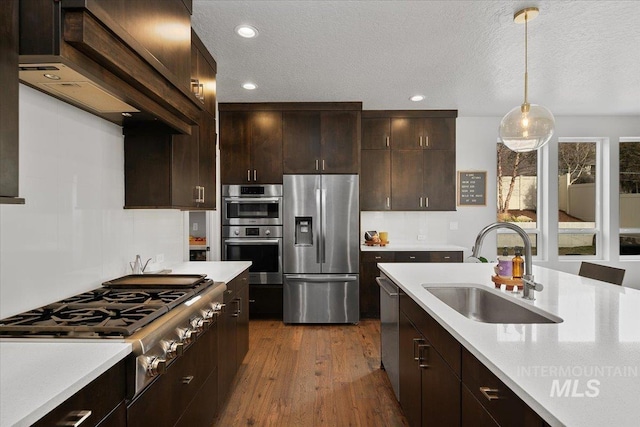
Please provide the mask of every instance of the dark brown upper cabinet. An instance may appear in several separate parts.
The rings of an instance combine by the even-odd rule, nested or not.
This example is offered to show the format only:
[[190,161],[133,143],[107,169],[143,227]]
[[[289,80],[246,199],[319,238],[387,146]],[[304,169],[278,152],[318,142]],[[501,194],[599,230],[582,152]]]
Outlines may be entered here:
[[18,116],[19,104],[18,51],[19,33],[18,24],[18,0],[3,1],[0,10],[0,83],[0,133],[0,204],[23,204],[25,199],[19,198],[19,127]]
[[250,183],[275,184],[282,183],[282,113],[278,111],[225,111],[225,104],[220,104],[220,139],[221,161],[221,180],[223,184],[246,184]]
[[[125,127],[131,121],[161,121],[178,133],[189,134],[200,118],[200,112],[206,108],[195,96],[191,87],[191,33],[189,4],[179,0],[154,1],[150,0],[129,1],[125,0],[28,0],[20,2],[20,81],[89,112]],[[58,75],[59,80],[53,81],[43,76],[43,67],[46,73]],[[122,113],[127,113],[131,118],[123,118]]]
[[458,113],[452,110],[436,111],[412,110],[408,111],[363,111],[362,130],[363,138],[361,192],[361,210],[380,211],[384,210],[407,211],[451,211],[456,209],[455,198],[455,119]]
[[360,158],[360,103],[300,103],[284,105],[283,108],[291,108],[293,111],[283,111],[283,170],[285,174],[314,174],[318,173],[337,174],[359,174]]
[[199,102],[203,104],[207,112],[212,115],[216,115],[216,85],[217,63],[208,51],[196,33],[192,29],[191,36],[192,45],[191,58],[191,79],[190,83],[192,91]]

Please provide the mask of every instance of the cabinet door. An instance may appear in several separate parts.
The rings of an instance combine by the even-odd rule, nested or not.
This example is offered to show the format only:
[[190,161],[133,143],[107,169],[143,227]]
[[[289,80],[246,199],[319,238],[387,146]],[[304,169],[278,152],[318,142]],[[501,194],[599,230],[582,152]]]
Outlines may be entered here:
[[283,112],[283,170],[285,174],[293,174],[318,173],[320,168],[320,158],[321,154],[320,147],[320,113],[316,111],[306,111],[302,112]]
[[200,132],[198,156],[199,166],[198,182],[199,186],[203,187],[204,195],[204,202],[197,206],[209,209],[216,209],[216,147],[215,118],[205,112],[200,125]]
[[251,113],[251,157],[252,169],[250,173],[252,182],[275,184],[282,183],[282,177],[283,173],[282,164],[282,113],[275,111],[260,111]]
[[[391,122],[389,118],[362,118],[362,139],[361,146],[362,150],[387,150],[390,148],[391,126]],[[362,164],[365,164],[363,160]]]
[[198,163],[199,135],[200,131],[199,126],[192,126],[192,135],[174,135],[172,147],[172,178],[171,193],[172,205],[178,207],[192,207],[196,206],[198,178],[199,167]]
[[394,150],[415,150],[422,149],[422,145],[424,142],[422,136],[423,122],[423,118],[391,118],[391,148]]
[[355,111],[326,111],[321,113],[321,143],[322,163],[321,167],[322,173],[343,174],[355,174],[359,173],[360,135],[359,113]]
[[249,349],[249,296],[248,275],[240,279],[243,284],[237,295],[236,300],[238,305],[237,328],[237,349],[236,372],[241,365]]
[[423,128],[422,132],[424,141],[423,148],[435,150],[455,150],[455,118],[425,118],[423,121]]
[[422,425],[447,427],[448,426],[460,426],[460,398],[461,384],[459,379],[429,341],[419,347],[419,359],[422,370]]
[[461,388],[461,427],[499,427],[499,425],[491,416],[488,412],[472,394],[464,384]]
[[236,308],[233,302],[235,297],[233,291],[228,289],[225,293],[223,301],[225,305],[222,310],[222,314],[219,318],[218,341],[218,347],[219,351],[218,356],[218,407],[222,408],[228,395],[236,372],[237,360],[237,348],[236,344],[237,326]]
[[392,161],[391,168],[391,204],[394,210],[422,210],[421,204],[423,191],[423,164],[422,153],[411,150],[391,150]]
[[404,414],[410,426],[413,427],[421,426],[421,370],[418,364],[418,346],[424,343],[423,337],[414,327],[405,314],[401,310],[399,321],[399,369],[400,401]]
[[424,190],[423,194],[424,198],[423,205],[424,210],[449,211],[456,211],[456,191],[455,187],[456,183],[455,168],[455,151],[449,150],[429,150],[424,152],[423,157],[424,161],[423,172],[424,179],[423,186]]
[[360,295],[360,318],[380,318],[380,289],[375,279],[380,276],[380,271],[377,266],[377,263],[384,262],[393,262],[394,256],[394,252],[361,252],[360,257],[361,262],[360,267],[360,285],[359,289]]
[[249,113],[245,112],[220,112],[220,139],[221,161],[221,178],[222,184],[244,184],[249,183],[252,176],[250,163],[251,157],[250,145],[251,137],[251,127],[249,119]]
[[391,210],[391,153],[387,150],[361,150],[362,160],[360,188],[360,209],[374,211]]

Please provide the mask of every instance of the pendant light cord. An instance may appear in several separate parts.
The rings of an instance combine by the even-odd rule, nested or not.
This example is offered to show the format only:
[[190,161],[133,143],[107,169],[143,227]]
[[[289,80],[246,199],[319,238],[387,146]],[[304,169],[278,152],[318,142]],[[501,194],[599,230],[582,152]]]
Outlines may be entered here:
[[525,16],[524,20],[525,26],[525,60],[524,93],[524,105],[528,105],[528,47],[527,43],[528,37],[528,33],[527,29],[528,23],[528,12],[525,12]]

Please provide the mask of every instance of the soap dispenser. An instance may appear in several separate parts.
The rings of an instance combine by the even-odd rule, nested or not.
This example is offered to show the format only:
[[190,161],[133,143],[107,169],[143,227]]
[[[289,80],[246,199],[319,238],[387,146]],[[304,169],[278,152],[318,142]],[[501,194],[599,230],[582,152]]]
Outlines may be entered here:
[[498,275],[507,278],[511,278],[513,274],[512,272],[513,260],[509,255],[507,246],[503,248],[502,256],[498,256]]
[[515,247],[515,255],[512,261],[512,272],[513,278],[522,278],[524,273],[524,261],[522,257],[522,247]]

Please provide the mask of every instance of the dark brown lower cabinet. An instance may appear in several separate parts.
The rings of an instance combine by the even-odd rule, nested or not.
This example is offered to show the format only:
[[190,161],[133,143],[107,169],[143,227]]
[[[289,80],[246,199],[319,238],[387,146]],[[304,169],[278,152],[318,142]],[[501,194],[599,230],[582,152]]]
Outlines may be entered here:
[[400,403],[410,426],[452,426],[475,427],[515,426],[522,427],[549,427],[539,416],[495,375],[465,348],[446,330],[407,295],[401,292],[400,297],[399,330],[399,355]]
[[[433,320],[406,295],[400,295],[399,346],[400,402],[410,426],[460,426],[460,385],[459,370],[456,372],[438,351],[436,344],[442,337]],[[458,360],[451,361],[459,368],[459,343],[458,346]],[[443,348],[448,350],[447,344]]]
[[258,284],[250,284],[249,291],[250,314],[251,318],[272,319],[278,319],[282,320],[283,316],[283,285],[279,284],[270,285]]
[[378,283],[374,280],[381,274],[376,263],[409,262],[463,262],[463,251],[362,251],[360,254],[360,318],[380,318],[380,297]]

